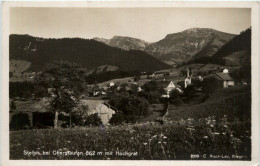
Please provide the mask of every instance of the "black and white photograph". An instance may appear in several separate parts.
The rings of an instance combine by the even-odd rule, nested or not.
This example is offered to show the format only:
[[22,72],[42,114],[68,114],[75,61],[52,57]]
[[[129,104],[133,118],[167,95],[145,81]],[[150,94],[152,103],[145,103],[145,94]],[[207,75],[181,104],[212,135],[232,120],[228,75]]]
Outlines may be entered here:
[[252,30],[260,31],[252,26],[252,7],[155,7],[126,7],[95,7],[87,6],[77,7],[69,6],[63,7],[37,6],[16,6],[8,8],[8,38],[2,42],[8,44],[7,62],[8,66],[8,97],[4,96],[8,103],[4,111],[8,114],[5,120],[8,132],[8,160],[133,160],[208,161],[252,161],[253,146],[252,133],[252,107],[252,91],[257,90],[252,88],[254,74],[252,74],[252,56],[260,56],[252,53]]

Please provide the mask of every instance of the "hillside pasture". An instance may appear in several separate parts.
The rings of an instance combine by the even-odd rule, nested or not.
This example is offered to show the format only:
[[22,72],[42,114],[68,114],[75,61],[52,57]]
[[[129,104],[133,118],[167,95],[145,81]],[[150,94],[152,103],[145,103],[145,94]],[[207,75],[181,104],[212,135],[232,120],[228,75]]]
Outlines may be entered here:
[[176,107],[172,105],[169,108],[169,112],[167,117],[172,120],[176,120],[192,118],[197,119],[203,118],[207,118],[209,116],[215,116],[220,117],[224,115],[231,117],[234,117],[242,119],[250,119],[251,117],[251,96],[250,87],[244,86],[240,86],[236,87],[218,90],[209,97],[205,102],[201,104],[191,105],[185,105],[181,106],[176,109]]
[[240,51],[234,52],[233,53],[223,58],[226,60],[226,65],[233,66],[241,66],[246,60],[250,53],[248,51],[244,50]]
[[22,73],[20,72],[25,71],[31,66],[31,62],[23,60],[10,60],[10,66],[9,71],[15,73]]
[[28,72],[24,72],[31,66],[31,62],[23,60],[10,60],[9,68],[10,76],[9,78],[11,82],[24,81],[33,81],[32,77],[31,79]]

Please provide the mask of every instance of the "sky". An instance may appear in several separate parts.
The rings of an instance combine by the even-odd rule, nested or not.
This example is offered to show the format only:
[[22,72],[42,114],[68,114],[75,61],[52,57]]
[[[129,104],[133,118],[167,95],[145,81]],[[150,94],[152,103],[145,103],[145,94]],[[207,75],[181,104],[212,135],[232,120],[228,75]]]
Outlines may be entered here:
[[210,28],[229,33],[238,34],[251,26],[251,10],[247,8],[165,8],[56,8],[21,7],[17,8],[11,8],[10,13],[10,34],[28,34],[34,36],[48,38],[55,38],[74,37],[87,38],[100,37],[109,39],[115,36],[127,36],[141,39],[150,42],[155,42],[161,40],[168,34],[180,32],[187,29],[194,28]]

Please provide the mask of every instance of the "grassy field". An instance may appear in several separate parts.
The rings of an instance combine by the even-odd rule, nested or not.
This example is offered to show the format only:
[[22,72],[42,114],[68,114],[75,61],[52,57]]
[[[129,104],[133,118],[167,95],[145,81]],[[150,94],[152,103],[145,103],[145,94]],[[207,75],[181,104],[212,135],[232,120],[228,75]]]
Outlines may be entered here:
[[226,89],[222,89],[218,90],[211,95],[205,102],[201,104],[192,105],[185,105],[181,106],[176,109],[173,105],[170,106],[169,111],[168,118],[172,119],[170,120],[175,120],[191,118],[199,119],[202,118],[206,118],[209,116],[217,116],[221,117],[224,115],[232,117],[248,119],[252,118],[251,117],[251,93],[250,86],[237,86],[235,87],[228,88]]
[[[195,159],[222,160],[250,160],[251,147],[250,130],[250,123],[246,123],[242,122],[238,124],[226,123],[219,121],[215,124],[214,121],[201,122],[197,123],[190,121],[185,121],[185,123],[166,124],[162,125],[146,123],[124,126],[106,127],[78,128],[53,130],[55,129],[39,130],[16,131],[10,132],[10,159],[82,159],[95,159],[107,160],[111,159],[134,160],[150,160],[154,159],[165,160]],[[198,154],[199,158],[193,158],[193,154]],[[218,157],[218,155],[227,157]]]

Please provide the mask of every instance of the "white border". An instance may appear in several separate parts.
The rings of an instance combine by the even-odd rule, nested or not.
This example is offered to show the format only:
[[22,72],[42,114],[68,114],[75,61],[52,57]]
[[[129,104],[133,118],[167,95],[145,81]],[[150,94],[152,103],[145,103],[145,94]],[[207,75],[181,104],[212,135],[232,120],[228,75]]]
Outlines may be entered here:
[[[1,154],[2,161],[1,164],[5,166],[24,165],[28,166],[41,165],[63,165],[61,166],[70,165],[117,165],[124,165],[128,166],[133,165],[147,165],[152,166],[161,164],[166,165],[196,165],[200,166],[209,165],[215,166],[224,165],[234,165],[238,166],[243,165],[257,165],[259,162],[259,92],[259,77],[260,73],[259,68],[260,63],[259,62],[259,38],[260,34],[259,23],[259,2],[208,2],[210,1],[198,2],[193,1],[191,2],[178,2],[160,1],[162,2],[154,1],[141,1],[139,2],[135,1],[121,2],[117,1],[109,2],[105,1],[93,2],[89,1],[83,2],[43,2],[2,2],[2,72],[2,82],[1,86],[2,90],[1,99]],[[9,96],[9,7],[97,7],[101,8],[106,7],[156,7],[198,7],[203,8],[207,7],[212,8],[251,8],[252,41],[252,161],[187,161],[189,160],[181,161],[176,160],[166,161],[130,161],[122,160],[104,161],[76,160],[23,160],[9,160],[9,126],[8,121],[9,115],[9,106],[8,102]]]

